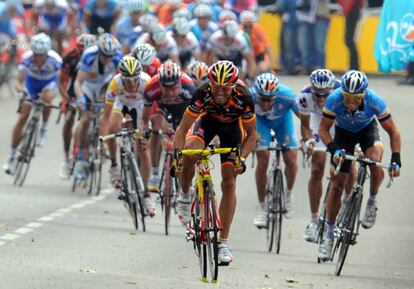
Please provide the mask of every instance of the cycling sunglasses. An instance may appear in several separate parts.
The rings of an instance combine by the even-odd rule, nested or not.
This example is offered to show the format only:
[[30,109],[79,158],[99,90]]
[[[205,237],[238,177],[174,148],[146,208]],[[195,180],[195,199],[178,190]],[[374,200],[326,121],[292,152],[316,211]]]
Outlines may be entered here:
[[328,97],[331,92],[332,91],[326,92],[319,92],[315,90],[312,90],[312,94],[316,96],[318,98],[324,98]]
[[211,85],[211,91],[214,93],[220,93],[229,94],[235,87],[235,85]]
[[138,76],[134,77],[121,77],[122,80],[125,85],[135,85],[139,83],[139,81],[140,77]]
[[349,92],[342,91],[342,95],[343,94],[345,100],[350,101],[348,100],[360,101],[364,98],[365,94],[365,92],[357,94],[347,93]]

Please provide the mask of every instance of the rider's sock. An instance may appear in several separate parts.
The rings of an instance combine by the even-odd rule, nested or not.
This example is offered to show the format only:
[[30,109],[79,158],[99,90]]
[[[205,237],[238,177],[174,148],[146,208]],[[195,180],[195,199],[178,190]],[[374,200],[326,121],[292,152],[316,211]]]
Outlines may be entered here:
[[79,148],[78,151],[77,160],[80,161],[84,160],[84,155],[85,149],[83,148]]
[[41,129],[41,133],[43,133],[43,134],[47,131],[48,127],[48,123],[47,122],[43,122]]
[[16,148],[15,147],[11,147],[10,152],[10,156],[13,157],[16,155]]
[[228,239],[219,238],[219,243],[224,244],[228,244]]
[[370,192],[370,195],[368,199],[368,204],[371,205],[376,205],[377,201],[376,199],[377,193]]
[[334,228],[335,222],[330,221],[326,220],[325,222],[326,228],[325,238],[328,239],[334,239]]
[[152,167],[151,174],[155,176],[158,176],[158,172],[159,170],[158,166],[154,166],[156,167]]
[[259,202],[259,207],[263,212],[265,209],[265,204],[266,203],[262,202],[260,204]]
[[318,222],[318,214],[316,213],[312,213],[311,216],[311,222],[316,223]]

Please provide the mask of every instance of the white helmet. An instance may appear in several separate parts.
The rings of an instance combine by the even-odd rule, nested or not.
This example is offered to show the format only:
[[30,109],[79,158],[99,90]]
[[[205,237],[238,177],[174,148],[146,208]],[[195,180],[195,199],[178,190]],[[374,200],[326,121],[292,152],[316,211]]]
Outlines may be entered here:
[[139,20],[139,23],[143,30],[147,31],[151,30],[151,28],[158,24],[158,20],[157,17],[152,14],[147,13],[147,14],[142,15]]
[[182,4],[182,0],[169,0],[167,1],[168,5],[169,5],[173,6],[178,7]]
[[239,25],[238,25],[236,21],[230,20],[229,21],[225,21],[223,24],[222,29],[225,35],[226,36],[230,38],[234,39],[236,36],[240,31]]
[[220,23],[224,23],[225,21],[232,20],[237,21],[237,17],[235,13],[229,10],[223,10],[219,15],[219,21]]
[[176,18],[181,17],[185,18],[190,21],[192,19],[192,15],[191,11],[186,8],[183,8],[179,9],[173,13],[173,18]]
[[244,10],[246,11],[242,11],[240,15],[240,23],[244,24],[245,23],[253,23],[257,22],[257,17],[255,13],[249,10]]
[[153,60],[156,55],[156,51],[154,47],[151,45],[146,43],[144,44],[140,44],[136,46],[132,53],[135,58],[144,66],[147,66],[151,64]]
[[50,49],[51,51],[52,45],[52,41],[50,37],[47,34],[43,33],[39,33],[32,38],[30,45],[30,49],[36,54],[47,54]]
[[196,4],[198,5],[194,8],[193,13],[196,18],[200,18],[207,17],[211,18],[212,16],[212,11],[209,5],[201,3],[200,4]]
[[165,29],[162,25],[158,24],[158,25],[152,28],[150,32],[150,38],[157,44],[162,44],[166,42],[167,40],[167,34]]
[[126,9],[129,13],[136,12],[142,12],[146,9],[144,0],[130,0],[130,1],[126,3]]
[[121,46],[115,36],[109,33],[104,33],[100,35],[99,36],[97,42],[98,47],[98,51],[104,55],[109,56],[114,56]]
[[333,88],[335,84],[335,77],[333,73],[328,69],[315,69],[310,75],[310,81],[312,86],[319,89]]
[[189,22],[186,18],[180,17],[178,18],[174,18],[173,23],[173,29],[175,33],[181,36],[184,36],[190,32],[190,26]]

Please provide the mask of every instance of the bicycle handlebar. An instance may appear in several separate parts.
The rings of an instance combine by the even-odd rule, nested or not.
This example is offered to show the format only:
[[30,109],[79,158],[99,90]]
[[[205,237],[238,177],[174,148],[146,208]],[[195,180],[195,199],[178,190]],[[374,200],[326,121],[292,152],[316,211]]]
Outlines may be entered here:
[[240,149],[236,147],[237,148],[209,148],[205,149],[187,150],[181,150],[179,151],[179,155],[189,155],[193,156],[198,155],[203,157],[207,157],[216,154],[224,154],[232,152],[239,152]]
[[141,132],[141,130],[137,129],[135,130],[121,130],[121,131],[116,133],[103,136],[101,136],[100,135],[99,140],[103,142],[108,140],[116,138],[121,137],[128,135],[136,134],[136,138],[138,139],[142,137]]

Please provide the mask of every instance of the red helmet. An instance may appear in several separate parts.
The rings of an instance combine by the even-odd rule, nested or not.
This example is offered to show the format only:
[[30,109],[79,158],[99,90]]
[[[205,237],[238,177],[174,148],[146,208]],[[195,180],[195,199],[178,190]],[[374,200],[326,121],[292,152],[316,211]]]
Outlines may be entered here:
[[210,81],[211,84],[215,85],[219,85],[230,86],[236,83],[238,79],[238,76],[239,72],[237,67],[230,61],[218,61],[211,66],[208,71],[208,77]]
[[163,64],[160,67],[158,71],[158,79],[161,85],[166,86],[168,87],[173,86],[179,83],[181,74],[180,67],[175,63],[171,61],[168,61]]

